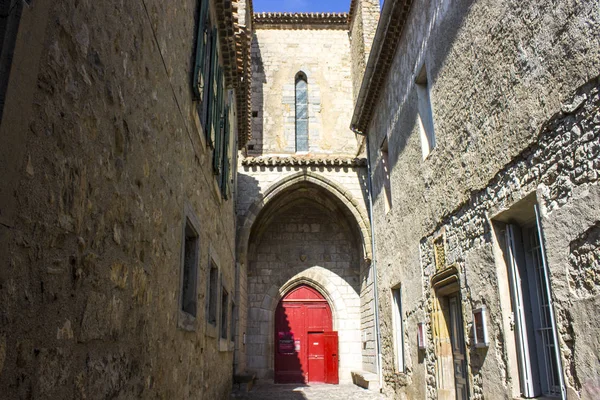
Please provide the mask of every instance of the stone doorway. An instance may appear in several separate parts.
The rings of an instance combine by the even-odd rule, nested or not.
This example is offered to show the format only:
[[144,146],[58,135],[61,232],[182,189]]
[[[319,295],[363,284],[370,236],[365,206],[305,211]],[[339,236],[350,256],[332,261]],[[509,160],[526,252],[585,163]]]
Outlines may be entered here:
[[468,385],[467,356],[464,335],[464,324],[457,267],[451,266],[439,272],[432,277],[432,287],[434,291],[432,317],[432,324],[434,347],[436,355],[436,376],[438,395],[438,399],[445,400],[465,400],[469,398]]
[[307,285],[300,285],[286,294],[277,307],[275,315],[275,330],[274,334],[275,352],[275,383],[337,383],[337,370],[333,371],[337,366],[337,349],[327,345],[329,336],[338,332],[332,332],[332,316],[330,307],[327,301],[319,292]]
[[277,308],[280,301],[289,291],[302,284],[308,285],[326,299],[331,309],[331,331],[339,331],[339,382],[351,382],[351,371],[362,369],[364,351],[361,340],[361,296],[368,284],[368,265],[365,261],[365,250],[361,228],[348,207],[329,191],[311,182],[302,181],[294,185],[287,186],[285,190],[275,196],[257,213],[248,236],[247,259],[247,275],[248,315],[246,331],[247,344],[246,351],[247,369],[256,373],[258,378],[276,378],[276,358],[278,342],[275,336]]

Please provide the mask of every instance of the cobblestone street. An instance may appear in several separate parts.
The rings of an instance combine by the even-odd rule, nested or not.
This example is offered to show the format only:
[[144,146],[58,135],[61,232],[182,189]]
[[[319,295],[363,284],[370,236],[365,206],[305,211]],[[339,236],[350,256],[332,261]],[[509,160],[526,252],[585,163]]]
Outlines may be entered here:
[[258,382],[248,393],[234,392],[232,398],[244,400],[379,400],[384,398],[381,394],[361,388],[353,384],[342,384],[338,385],[320,384],[307,385],[287,384],[279,384],[275,385],[272,381]]

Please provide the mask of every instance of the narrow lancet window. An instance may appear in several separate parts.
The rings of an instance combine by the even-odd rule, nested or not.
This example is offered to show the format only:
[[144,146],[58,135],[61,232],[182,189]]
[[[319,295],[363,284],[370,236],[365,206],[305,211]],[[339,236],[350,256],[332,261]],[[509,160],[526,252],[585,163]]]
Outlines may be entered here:
[[299,72],[296,76],[295,81],[295,128],[296,152],[306,152],[309,150],[308,139],[308,99],[307,80],[306,76],[303,72]]

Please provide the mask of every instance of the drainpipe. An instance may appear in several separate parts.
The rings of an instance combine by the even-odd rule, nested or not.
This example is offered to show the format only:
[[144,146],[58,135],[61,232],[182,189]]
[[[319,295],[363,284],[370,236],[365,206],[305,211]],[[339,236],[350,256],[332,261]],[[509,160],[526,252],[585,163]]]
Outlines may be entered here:
[[371,244],[372,258],[371,265],[373,276],[375,319],[376,340],[377,358],[377,369],[379,384],[379,390],[381,393],[383,386],[382,355],[381,354],[381,339],[379,317],[378,284],[377,266],[375,252],[375,237],[373,211],[372,186],[372,174],[369,141],[367,135],[351,126],[351,130],[356,134],[363,136],[366,142],[367,164],[368,174],[367,178],[368,186],[368,210],[371,232]]

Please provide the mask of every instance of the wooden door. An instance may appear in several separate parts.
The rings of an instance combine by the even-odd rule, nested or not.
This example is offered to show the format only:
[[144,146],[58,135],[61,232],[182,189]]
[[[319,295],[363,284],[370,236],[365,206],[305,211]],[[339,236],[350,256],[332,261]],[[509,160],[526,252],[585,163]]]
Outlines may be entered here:
[[459,297],[456,295],[448,298],[450,318],[450,335],[453,358],[456,395],[456,400],[467,400],[468,396],[466,361],[465,348],[462,324],[462,315]]
[[308,335],[308,382],[325,382],[325,348],[323,336],[323,333],[309,332]]
[[276,312],[276,331],[275,344],[276,342],[275,357],[276,381],[279,383],[302,383],[306,381],[307,373],[307,366],[305,354],[305,350],[302,345],[304,338],[305,327],[304,322],[304,309],[302,304],[288,303],[290,304],[281,303]]
[[[314,289],[302,284],[288,293],[281,301],[276,309],[274,342],[275,346],[275,383],[293,383],[326,382],[326,360],[332,356],[325,347],[324,332],[331,332],[332,328],[331,310],[325,298]],[[335,347],[335,356],[337,360],[337,341]]]
[[339,366],[338,347],[338,332],[325,332],[323,336],[325,348],[325,382],[331,384],[339,384],[338,364]]

